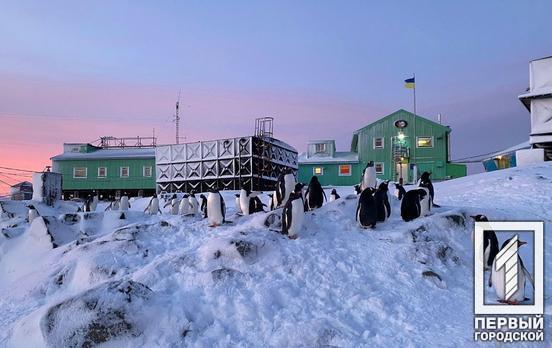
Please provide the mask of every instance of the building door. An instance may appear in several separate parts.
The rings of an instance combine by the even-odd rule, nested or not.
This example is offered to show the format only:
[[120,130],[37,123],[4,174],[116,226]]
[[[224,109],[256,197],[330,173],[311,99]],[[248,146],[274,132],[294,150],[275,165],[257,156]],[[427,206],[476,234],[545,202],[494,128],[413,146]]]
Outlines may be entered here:
[[400,183],[403,184],[408,182],[409,180],[409,164],[407,163],[400,163],[400,162],[395,164],[395,181]]

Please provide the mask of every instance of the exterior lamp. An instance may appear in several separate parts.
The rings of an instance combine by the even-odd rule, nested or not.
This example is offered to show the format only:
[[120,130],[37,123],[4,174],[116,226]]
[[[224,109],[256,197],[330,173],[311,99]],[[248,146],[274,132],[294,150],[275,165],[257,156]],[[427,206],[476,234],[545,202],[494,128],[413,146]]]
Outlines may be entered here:
[[402,139],[403,141],[405,137],[404,133],[400,132],[398,135],[398,139],[402,141]]

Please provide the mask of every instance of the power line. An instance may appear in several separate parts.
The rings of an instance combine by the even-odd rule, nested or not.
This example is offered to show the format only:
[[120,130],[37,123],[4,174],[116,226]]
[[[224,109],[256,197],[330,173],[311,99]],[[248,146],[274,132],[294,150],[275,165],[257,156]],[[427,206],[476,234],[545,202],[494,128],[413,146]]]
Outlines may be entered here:
[[0,166],[0,169],[2,169],[16,171],[22,172],[35,173],[41,173],[37,171],[35,171],[24,169],[14,168],[8,167],[4,167]]

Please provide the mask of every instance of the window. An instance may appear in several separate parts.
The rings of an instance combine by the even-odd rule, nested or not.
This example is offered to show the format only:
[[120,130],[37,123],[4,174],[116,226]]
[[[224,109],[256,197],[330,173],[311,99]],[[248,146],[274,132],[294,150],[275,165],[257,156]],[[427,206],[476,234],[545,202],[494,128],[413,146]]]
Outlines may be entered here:
[[120,167],[120,177],[123,178],[129,177],[129,168],[128,166],[126,167]]
[[380,137],[374,137],[373,140],[373,148],[376,149],[383,149],[384,147],[384,138]]
[[74,167],[73,170],[73,178],[87,178],[87,168],[85,167]]
[[432,148],[433,146],[433,137],[417,137],[416,140],[417,138],[416,146],[419,148]]
[[323,174],[324,172],[323,167],[314,167],[313,170],[313,175],[318,176],[324,175]]
[[349,165],[339,165],[339,169],[338,174],[340,176],[351,176],[352,169],[351,167],[353,166]]
[[105,167],[98,167],[98,177],[101,178],[105,178],[107,175],[107,168]]
[[143,169],[143,176],[146,177],[151,177],[152,175],[152,167],[150,166],[144,166]]
[[326,144],[324,143],[317,143],[319,144],[315,144],[315,153],[322,153],[326,152]]
[[376,175],[377,174],[384,174],[384,163],[382,162],[376,162],[374,166],[375,166]]

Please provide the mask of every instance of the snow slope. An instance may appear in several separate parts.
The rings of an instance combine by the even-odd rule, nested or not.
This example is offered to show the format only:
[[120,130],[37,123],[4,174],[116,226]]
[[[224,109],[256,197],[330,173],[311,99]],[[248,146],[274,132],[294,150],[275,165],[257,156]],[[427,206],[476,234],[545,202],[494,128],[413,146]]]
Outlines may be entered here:
[[[265,213],[244,217],[234,216],[233,192],[224,192],[230,224],[210,229],[202,218],[164,215],[148,216],[142,213],[148,199],[133,200],[131,209],[122,220],[119,212],[99,211],[86,218],[82,214],[65,224],[62,244],[54,249],[44,241],[44,229],[29,227],[19,209],[14,217],[4,216],[1,225],[5,233],[0,238],[0,347],[86,346],[104,342],[103,346],[127,347],[142,346],[291,346],[473,346],[472,221],[468,216],[478,213],[497,219],[543,219],[547,230],[552,220],[552,163],[481,174],[436,184],[436,202],[442,205],[431,216],[404,223],[399,214],[400,203],[391,196],[392,218],[370,230],[359,229],[355,221],[356,196],[348,197],[353,188],[338,188],[342,198],[306,215],[305,227],[297,240],[290,240],[264,227]],[[545,238],[545,295],[552,286],[549,273],[552,246],[549,238]],[[74,212],[75,207],[67,204],[53,209],[42,207],[43,215],[58,216]],[[546,298],[545,336],[552,334],[551,301]],[[73,232],[74,240],[65,241]]]

